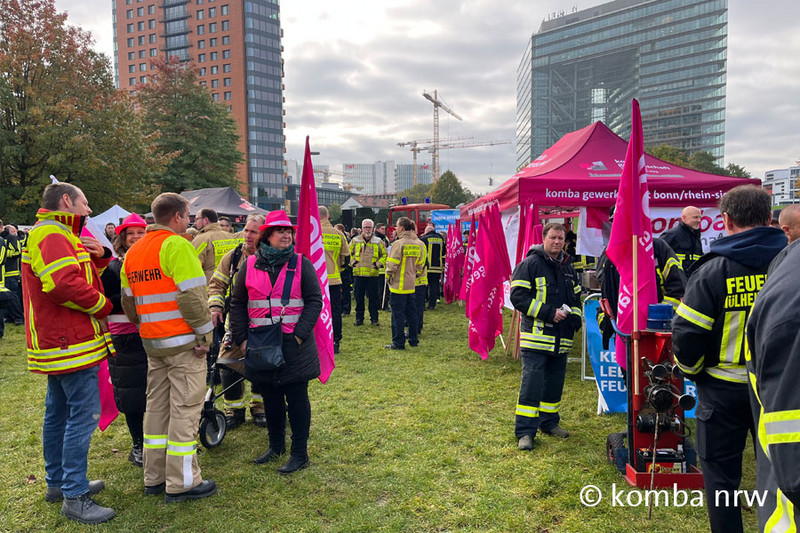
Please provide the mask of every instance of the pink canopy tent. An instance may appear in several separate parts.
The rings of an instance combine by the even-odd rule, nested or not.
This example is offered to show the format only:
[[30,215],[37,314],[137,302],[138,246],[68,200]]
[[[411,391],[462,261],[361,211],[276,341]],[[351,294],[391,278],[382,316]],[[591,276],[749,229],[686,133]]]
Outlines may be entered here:
[[[492,203],[498,202],[501,213],[516,208],[519,204],[543,207],[609,207],[614,204],[627,148],[627,142],[614,133],[602,122],[598,121],[584,128],[565,135],[529,165],[492,192],[461,208],[461,221],[468,221],[471,214],[479,212]],[[689,205],[700,207],[714,207],[724,193],[736,186],[746,184],[760,185],[759,180],[715,175],[684,168],[646,155],[647,177],[650,194],[650,205],[654,207],[681,207]]]

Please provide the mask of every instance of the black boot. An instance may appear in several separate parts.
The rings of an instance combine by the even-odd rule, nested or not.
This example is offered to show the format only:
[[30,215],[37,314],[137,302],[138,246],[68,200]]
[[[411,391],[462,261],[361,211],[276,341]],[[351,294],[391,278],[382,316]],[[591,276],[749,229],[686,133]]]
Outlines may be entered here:
[[253,464],[264,464],[272,461],[285,454],[286,450],[285,447],[281,448],[275,448],[270,446],[264,454],[253,460]]
[[143,467],[143,447],[141,443],[135,443],[129,455],[128,460],[138,467]]
[[307,455],[296,455],[292,454],[287,462],[277,470],[282,474],[289,474],[305,468],[309,465],[309,459]]
[[245,409],[241,408],[240,409],[226,410],[226,429],[229,431],[245,423]]

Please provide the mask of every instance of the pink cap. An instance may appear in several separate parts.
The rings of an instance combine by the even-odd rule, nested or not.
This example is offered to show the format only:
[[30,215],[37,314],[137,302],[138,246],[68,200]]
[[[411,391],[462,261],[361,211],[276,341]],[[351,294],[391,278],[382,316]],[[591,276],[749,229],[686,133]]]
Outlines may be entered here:
[[148,225],[143,218],[137,214],[133,213],[126,217],[120,225],[116,227],[115,231],[118,236],[121,232],[121,231],[129,227],[140,227],[144,228]]
[[281,210],[276,210],[269,213],[265,218],[265,223],[259,227],[261,231],[264,231],[270,227],[283,227],[294,228],[288,217],[285,211]]

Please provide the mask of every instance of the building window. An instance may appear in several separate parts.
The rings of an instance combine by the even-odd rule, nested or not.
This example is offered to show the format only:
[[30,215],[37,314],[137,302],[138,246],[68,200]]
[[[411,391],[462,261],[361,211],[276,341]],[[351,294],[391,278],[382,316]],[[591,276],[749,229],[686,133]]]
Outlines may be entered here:
[[149,20],[148,21],[148,29],[155,29],[156,27],[156,23],[155,19],[151,19]]
[[145,27],[145,23],[144,21],[140,21],[138,22],[137,23],[137,31],[144,31]]
[[212,61],[216,61],[219,59],[219,55],[218,52],[215,51],[210,53],[210,60]]
[[221,15],[228,15],[229,13],[229,7],[228,5],[224,5],[222,6],[221,7]]
[[135,77],[131,77],[130,79],[129,77],[129,85],[132,86],[136,85],[136,79]]
[[210,23],[209,26],[209,33],[216,33],[217,31],[217,23]]
[[144,16],[144,9],[143,7],[139,7],[138,9],[137,7],[137,16],[140,17]]
[[127,43],[128,47],[132,47],[135,45],[135,41],[133,37],[127,39]]
[[146,56],[146,50],[142,49],[143,50],[139,50],[138,55],[139,58],[145,58]]
[[133,33],[134,29],[134,25],[133,23],[129,23],[126,25],[126,29],[127,33]]
[[157,49],[155,48],[151,48],[150,51],[150,56],[152,57],[156,57],[157,55]]
[[135,52],[132,51],[128,53],[128,59],[129,61],[133,61],[135,58]]
[[223,50],[222,55],[223,58],[225,59],[229,59],[231,55],[230,50]]
[[232,82],[230,77],[227,77],[223,79],[223,85],[226,87],[232,86],[231,85]]
[[212,66],[210,70],[210,71],[212,75],[216,75],[218,72],[218,66]]
[[138,42],[139,46],[142,46],[146,44],[145,41],[145,36],[143,35],[138,37]]
[[200,9],[201,10],[197,10],[196,15],[197,20],[203,20],[204,18],[204,10]]
[[218,79],[215,79],[211,80],[211,87],[214,88],[218,88],[219,86],[219,81]]
[[232,72],[231,71],[231,64],[223,64],[223,72],[228,73]]
[[197,0],[196,3],[197,5],[201,5],[203,4],[203,0]]
[[201,63],[205,62],[206,60],[206,54],[203,53],[198,55],[198,62]]
[[139,65],[139,69],[141,72],[145,72],[147,69],[147,64],[145,63],[140,63]]
[[204,49],[205,47],[205,40],[198,40],[197,43],[198,48],[200,49]]
[[[202,67],[201,66],[199,75],[201,76],[205,76],[207,71],[207,69],[206,67]],[[205,84],[205,82],[202,82],[200,83]]]
[[129,68],[129,73],[134,73],[136,72],[136,68],[135,64],[130,64],[128,68]]
[[224,94],[224,100],[230,100],[232,99],[232,95],[231,91],[226,91]]
[[219,93],[212,93],[212,99],[215,101],[219,101]]
[[155,5],[149,5],[148,8],[148,14],[152,15],[155,14]]
[[223,36],[222,39],[222,44],[225,45],[229,45],[230,43],[230,36]]
[[222,31],[229,31],[229,22],[228,20],[224,20],[223,22],[222,20],[221,27]]
[[150,44],[154,44],[158,41],[157,40],[156,34],[149,34],[149,42]]
[[197,33],[198,35],[202,35],[205,34],[205,26],[201,24],[197,26]]
[[132,19],[133,17],[133,9],[128,9],[126,12],[126,18],[128,19]]
[[214,7],[212,7],[208,9],[208,14],[209,18],[212,18],[216,16],[216,8]]
[[217,47],[218,45],[218,39],[216,38],[211,38],[209,41],[210,48],[211,47]]
[[147,77],[146,76],[142,76],[139,78],[141,83],[146,83],[147,79]]

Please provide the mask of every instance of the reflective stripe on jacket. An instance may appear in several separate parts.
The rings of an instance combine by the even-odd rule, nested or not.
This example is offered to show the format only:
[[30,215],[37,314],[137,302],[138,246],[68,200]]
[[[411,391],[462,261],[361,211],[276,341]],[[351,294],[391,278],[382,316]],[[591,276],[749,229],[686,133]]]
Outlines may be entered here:
[[93,259],[79,239],[83,217],[74,214],[41,209],[37,214],[39,221],[31,230],[22,260],[23,301],[24,306],[29,370],[36,373],[57,374],[73,372],[99,364],[110,353],[114,353],[110,334],[102,332],[98,319],[106,317],[112,311],[112,303],[104,296],[100,276],[100,269],[105,268],[111,259]]
[[387,257],[386,270],[386,276],[391,292],[399,294],[415,294],[416,279],[423,272],[425,265],[425,247],[417,238],[415,232],[398,230],[397,238],[392,245],[389,257]]
[[377,237],[373,235],[369,242],[365,242],[361,236],[354,237],[350,244],[350,250],[351,264],[353,267],[353,275],[364,277],[378,277],[383,260],[386,256],[386,250],[381,240]]
[[341,277],[340,268],[345,262],[344,257],[349,257],[350,253],[347,240],[342,232],[332,226],[328,220],[323,220],[321,224],[322,237],[324,246],[328,279],[329,285],[341,285]]
[[281,269],[274,285],[271,283],[269,275],[266,271],[255,268],[256,256],[252,254],[247,260],[246,285],[248,292],[248,307],[249,327],[253,328],[259,326],[272,325],[281,322],[281,328],[284,333],[293,333],[303,311],[304,305],[301,286],[302,260],[302,255],[297,253],[297,260],[288,305],[283,309],[281,301],[290,261],[286,262]]
[[197,233],[197,235],[193,238],[192,243],[197,251],[197,256],[201,264],[207,280],[208,281],[221,260],[227,252],[235,248],[243,239],[237,238],[232,234],[223,230],[218,223],[210,223]]

